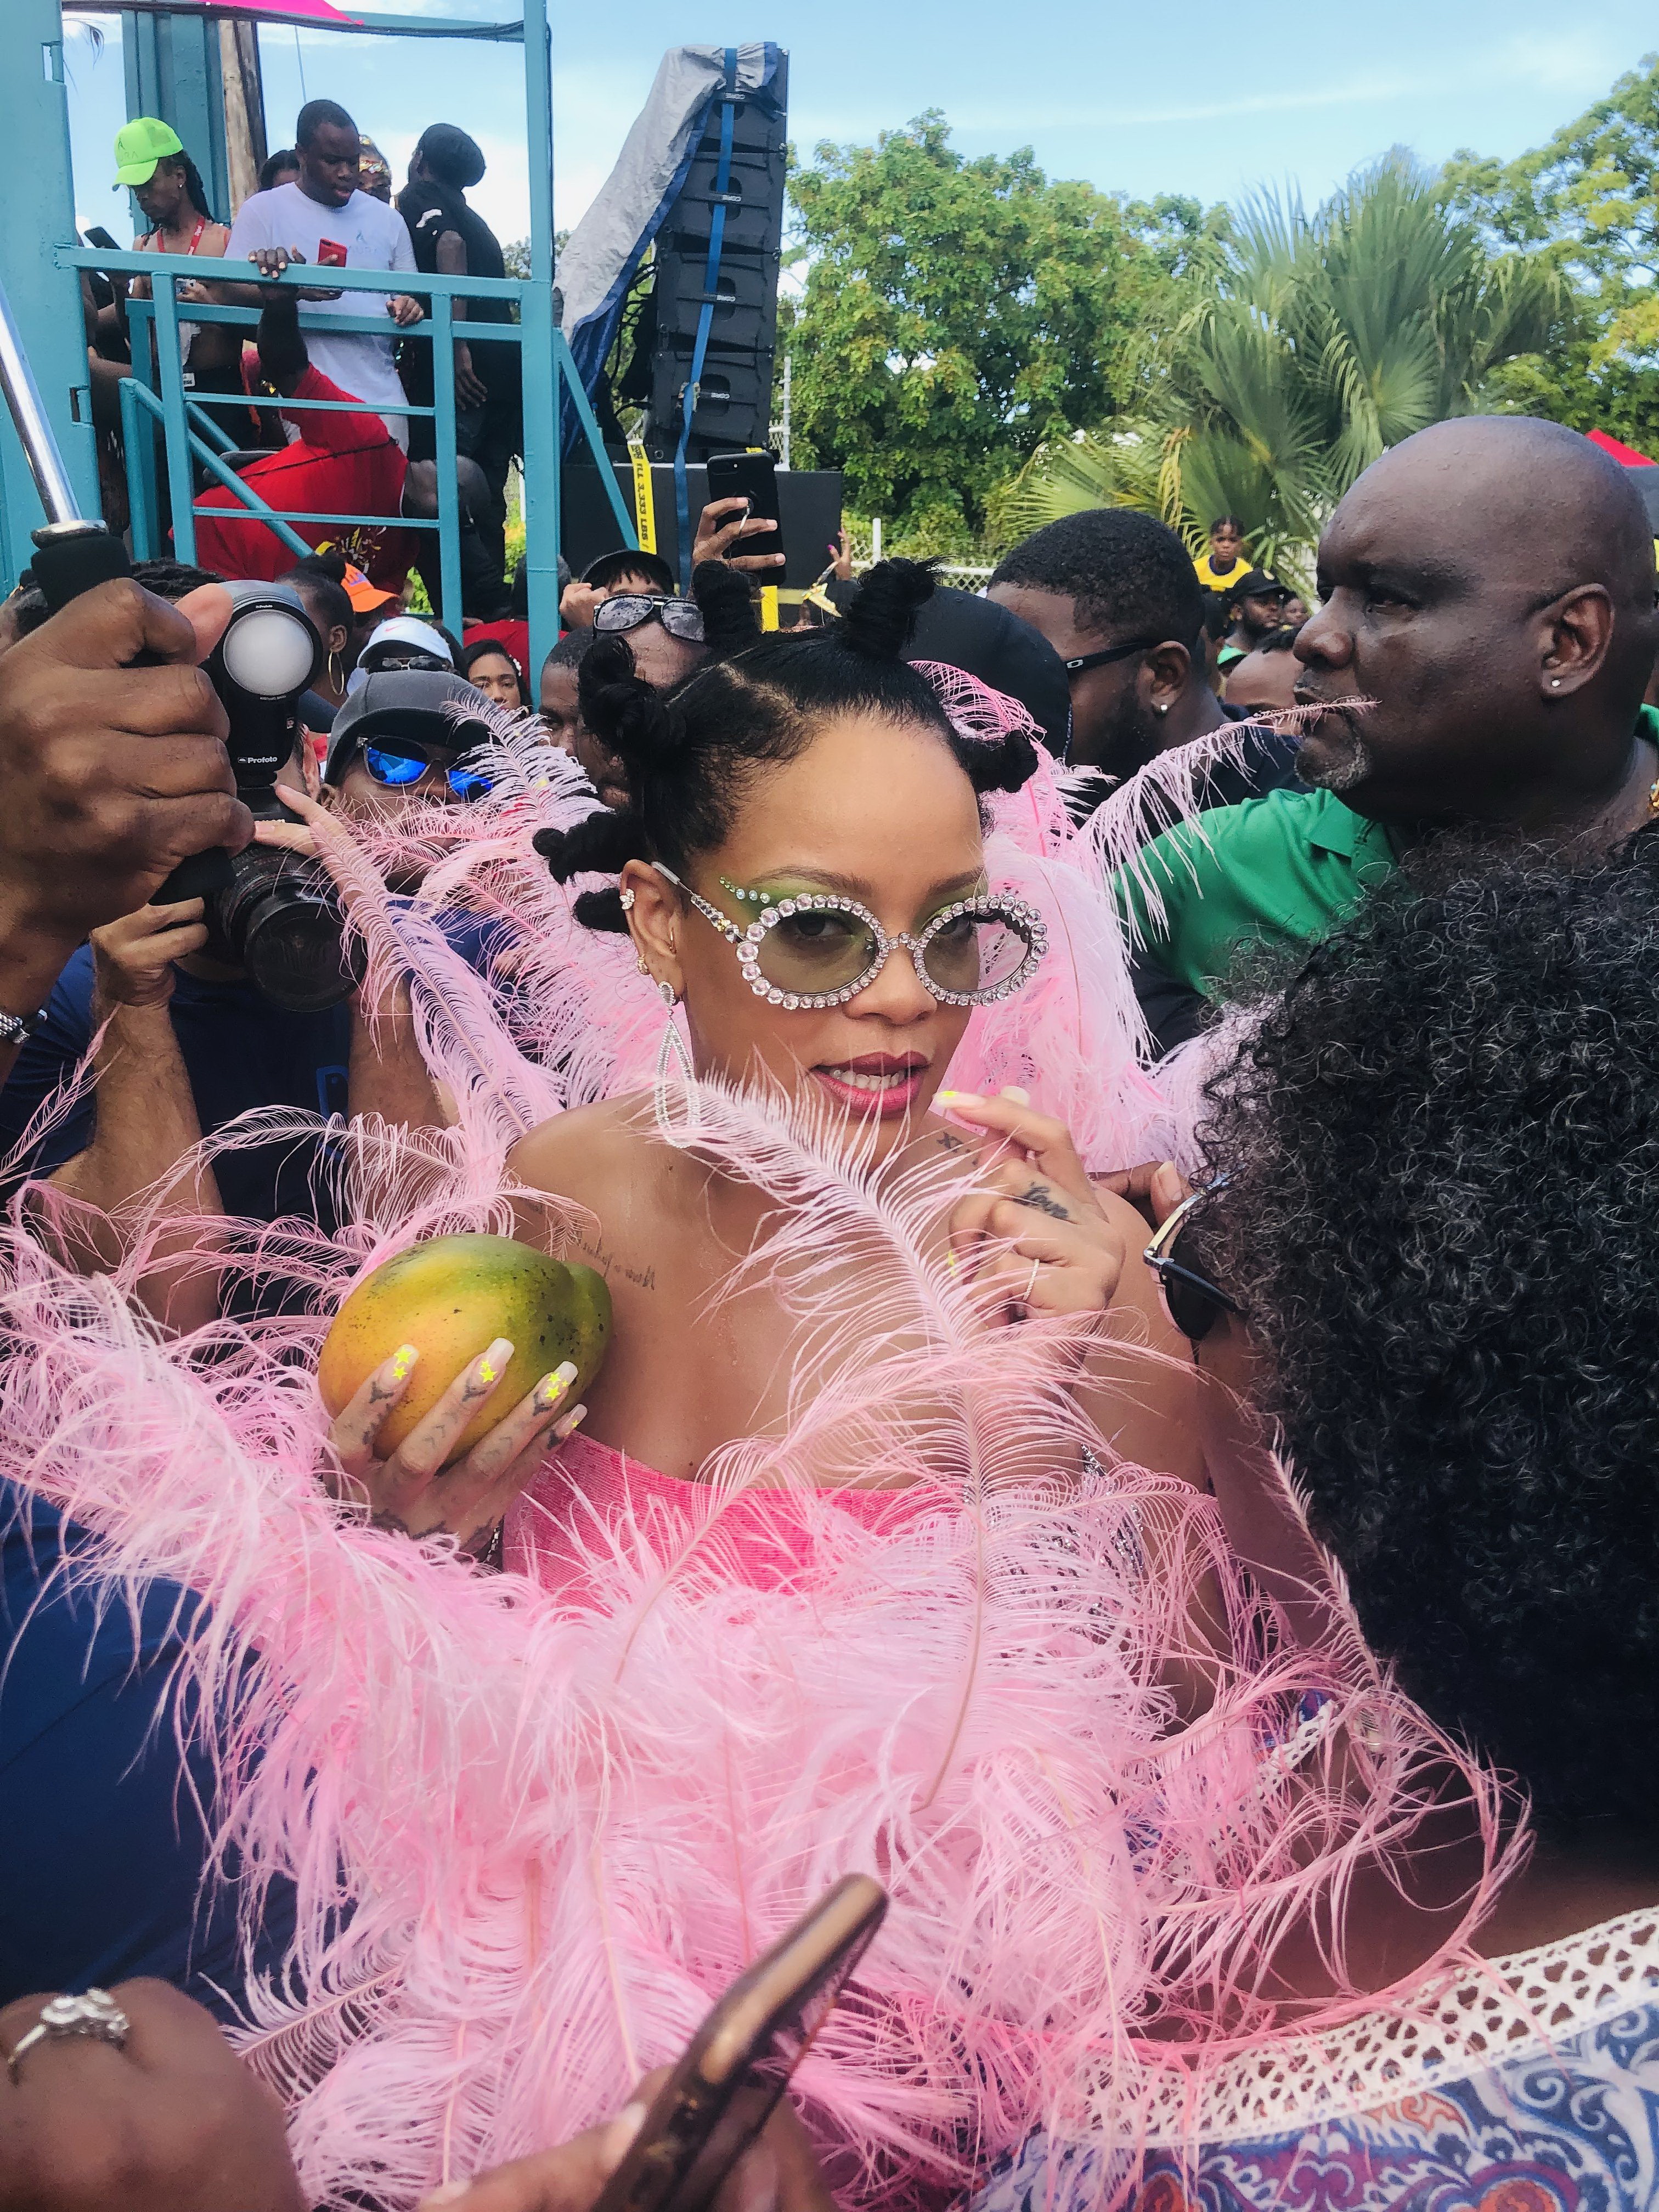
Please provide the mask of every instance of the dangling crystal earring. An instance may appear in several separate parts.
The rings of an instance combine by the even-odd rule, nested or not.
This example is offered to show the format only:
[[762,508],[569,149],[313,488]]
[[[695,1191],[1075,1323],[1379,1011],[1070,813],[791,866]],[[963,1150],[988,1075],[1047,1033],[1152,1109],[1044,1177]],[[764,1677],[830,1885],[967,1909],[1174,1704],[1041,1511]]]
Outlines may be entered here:
[[677,1072],[685,1109],[683,1134],[695,1135],[701,1126],[694,1065],[675,1017],[679,995],[670,982],[659,980],[657,987],[667,1011],[653,1082],[653,1115],[659,1133],[668,1142],[678,1142],[671,1114],[669,1093],[671,1064]]

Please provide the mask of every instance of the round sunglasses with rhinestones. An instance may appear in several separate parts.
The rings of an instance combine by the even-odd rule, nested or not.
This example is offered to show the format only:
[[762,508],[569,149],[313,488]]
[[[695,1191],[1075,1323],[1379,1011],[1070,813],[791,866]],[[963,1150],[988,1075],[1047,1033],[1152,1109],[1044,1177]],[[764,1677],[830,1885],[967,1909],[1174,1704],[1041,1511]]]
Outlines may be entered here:
[[923,988],[939,1003],[968,1007],[1000,1002],[1024,986],[1047,951],[1046,927],[1038,909],[1014,896],[986,892],[952,902],[931,918],[921,933],[888,933],[870,909],[848,896],[803,894],[781,898],[746,927],[732,921],[663,863],[652,863],[734,947],[744,978],[755,995],[787,1010],[828,1008],[844,1005],[873,983],[891,952],[901,946],[908,953]]

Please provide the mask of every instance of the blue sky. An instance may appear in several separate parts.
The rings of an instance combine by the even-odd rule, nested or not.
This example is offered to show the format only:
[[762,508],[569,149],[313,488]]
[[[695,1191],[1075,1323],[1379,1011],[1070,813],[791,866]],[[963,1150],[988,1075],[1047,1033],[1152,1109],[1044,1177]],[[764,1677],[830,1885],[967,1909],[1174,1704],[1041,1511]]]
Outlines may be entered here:
[[[759,9],[753,0],[630,0],[627,7],[551,0],[555,66],[556,222],[573,223],[602,180],[668,44],[771,36],[791,50],[793,137],[804,153],[821,138],[868,140],[930,106],[943,108],[964,149],[975,154],[1030,144],[1047,170],[1144,197],[1165,190],[1232,200],[1258,184],[1294,182],[1313,200],[1367,158],[1399,142],[1435,163],[1462,146],[1511,157],[1574,117],[1659,43],[1659,16],[1638,0],[1607,0],[1574,20],[1557,0],[1395,0],[1389,9],[1335,8],[1286,13],[1220,0],[1127,6],[1121,0],[776,0]],[[265,30],[261,34],[271,144],[285,141],[303,94],[340,98],[387,152],[398,178],[421,127],[441,118],[471,130],[489,157],[490,173],[472,197],[504,238],[527,229],[520,63],[517,48]],[[78,207],[82,219],[130,235],[129,200],[109,191],[110,143],[125,114],[118,18],[100,57],[76,40],[69,57]],[[402,11],[509,17],[513,0],[396,0]]]

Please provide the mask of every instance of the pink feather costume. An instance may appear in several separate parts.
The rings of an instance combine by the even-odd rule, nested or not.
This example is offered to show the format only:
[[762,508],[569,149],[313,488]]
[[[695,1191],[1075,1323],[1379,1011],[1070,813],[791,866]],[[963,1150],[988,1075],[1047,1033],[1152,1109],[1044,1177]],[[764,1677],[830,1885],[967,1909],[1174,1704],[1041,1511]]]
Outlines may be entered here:
[[[718,1990],[842,1871],[873,1870],[893,1893],[888,1925],[796,2081],[808,2118],[849,2196],[904,2200],[954,2189],[1038,2125],[1132,2145],[1160,2069],[1139,2032],[1158,2027],[1220,2055],[1264,2025],[1253,1990],[1272,1931],[1400,1837],[1455,1757],[1377,1675],[1347,1622],[1320,1651],[1296,1650],[1241,1578],[1204,1496],[1113,1458],[1064,1387],[1077,1332],[1066,1323],[988,1328],[927,1237],[945,1195],[936,1170],[883,1176],[809,1111],[696,1084],[665,1100],[664,1133],[784,1200],[787,1225],[744,1267],[800,1316],[811,1376],[781,1441],[737,1440],[710,1462],[695,1521],[640,1493],[592,1498],[578,1526],[580,1588],[485,1573],[337,1508],[316,1479],[326,1443],[311,1371],[333,1304],[360,1275],[415,1236],[511,1224],[507,1148],[557,1103],[635,1087],[656,1056],[664,1012],[618,939],[591,937],[527,846],[532,830],[588,805],[565,769],[513,732],[491,811],[418,825],[434,865],[415,915],[394,913],[358,854],[342,857],[374,961],[409,967],[429,1057],[457,1103],[449,1133],[340,1128],[354,1225],[334,1240],[299,1222],[246,1234],[228,1265],[308,1281],[315,1310],[164,1341],[131,1302],[143,1249],[113,1279],[71,1277],[19,1225],[7,1235],[0,1472],[46,1494],[103,1541],[82,1566],[116,1604],[155,1577],[201,1591],[213,1607],[189,1659],[222,1779],[222,1835],[244,1854],[247,1917],[276,1872],[298,1884],[298,1931],[284,1981],[246,1990],[248,2057],[289,2098],[294,2152],[312,2202],[410,2205],[434,2185],[557,2140],[617,2109],[641,2070],[673,2057]],[[1133,1007],[1115,921],[1047,778],[997,807],[990,872],[1044,908],[1054,950],[1027,994],[976,1014],[951,1073],[961,1088],[1024,1081],[1098,1170],[1159,1150],[1158,1100],[1133,1063]],[[854,1237],[879,1249],[866,1339],[842,1347],[813,1328],[828,1254]],[[422,915],[459,904],[513,917],[523,936],[484,989]],[[890,1511],[852,1511],[811,1486],[810,1464],[825,1438],[900,1491]],[[1193,1595],[1206,1572],[1224,1595],[1229,1648],[1191,1651]],[[1208,1668],[1208,1710],[1183,1721],[1169,1684],[1183,1657]],[[1351,1804],[1334,1751],[1351,1719],[1374,1786]],[[281,1115],[209,1147],[270,1137]]]

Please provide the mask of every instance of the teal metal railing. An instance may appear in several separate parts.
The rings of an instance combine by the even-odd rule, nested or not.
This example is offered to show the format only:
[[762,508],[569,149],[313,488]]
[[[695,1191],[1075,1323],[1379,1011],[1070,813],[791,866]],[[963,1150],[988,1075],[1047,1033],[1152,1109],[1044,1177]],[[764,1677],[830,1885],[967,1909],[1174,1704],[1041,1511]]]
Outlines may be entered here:
[[[94,512],[98,479],[77,272],[88,267],[149,274],[155,288],[155,383],[149,383],[149,343],[141,344],[141,393],[122,402],[130,437],[147,449],[159,422],[179,550],[190,544],[191,461],[226,449],[186,393],[178,358],[176,281],[198,276],[258,282],[251,265],[186,262],[180,257],[124,255],[81,247],[76,237],[60,0],[0,0],[0,83],[4,83],[11,195],[0,238],[0,269],[70,477],[86,510]],[[534,0],[521,21],[493,23],[353,9],[350,33],[523,42],[531,273],[525,281],[434,277],[349,269],[345,283],[352,291],[410,292],[431,302],[425,339],[435,344],[434,416],[438,452],[453,460],[453,349],[440,340],[459,333],[520,344],[525,399],[524,482],[532,655],[536,666],[557,639],[560,395],[569,392],[595,460],[603,448],[557,321],[554,282],[550,36],[547,0]],[[33,555],[30,532],[42,514],[10,425],[0,421],[0,586],[8,588]],[[446,620],[458,621],[459,503],[441,469],[440,553],[441,594]],[[453,318],[454,298],[501,294],[520,302],[520,324],[472,326]],[[258,312],[189,303],[185,319],[254,324]],[[237,494],[270,527],[298,520]],[[633,522],[618,495],[612,501],[622,539],[634,543]],[[162,87],[160,79],[129,87],[147,107]],[[137,0],[142,15],[166,15],[161,0]],[[354,325],[384,336],[389,325],[380,317]],[[354,328],[351,318],[328,317],[331,330]]]
[[[257,328],[257,308],[191,301],[181,310],[173,288],[179,281],[257,284],[264,282],[252,263],[190,261],[178,256],[77,248],[58,251],[62,266],[149,277],[154,298],[127,303],[134,331],[132,376],[123,380],[121,401],[135,556],[160,551],[151,422],[161,427],[175,558],[195,559],[192,461],[201,465],[298,556],[311,547],[291,526],[296,523],[340,528],[379,524],[437,532],[441,616],[455,635],[462,633],[453,356],[455,337],[519,343],[524,351],[525,516],[532,586],[532,652],[538,665],[556,639],[557,467],[562,396],[568,392],[611,501],[623,544],[637,544],[634,520],[607,465],[598,424],[562,330],[538,331],[527,318],[551,313],[550,290],[530,281],[351,269],[339,270],[343,290],[409,294],[428,302],[428,317],[396,335],[433,346],[433,405],[352,406],[350,410],[433,419],[437,460],[437,519],[273,508],[218,458],[233,446],[185,387],[179,339],[179,320]],[[388,336],[393,328],[384,315],[322,313],[301,303],[301,331]],[[456,298],[505,298],[519,304],[518,324],[484,323],[453,318]],[[290,413],[345,409],[347,402],[292,399],[264,402]],[[319,270],[307,264],[289,270],[280,281],[299,287],[317,283]],[[539,394],[532,389],[531,362],[534,354],[544,355],[550,374]],[[544,582],[538,592],[538,571],[553,573],[550,611]]]

